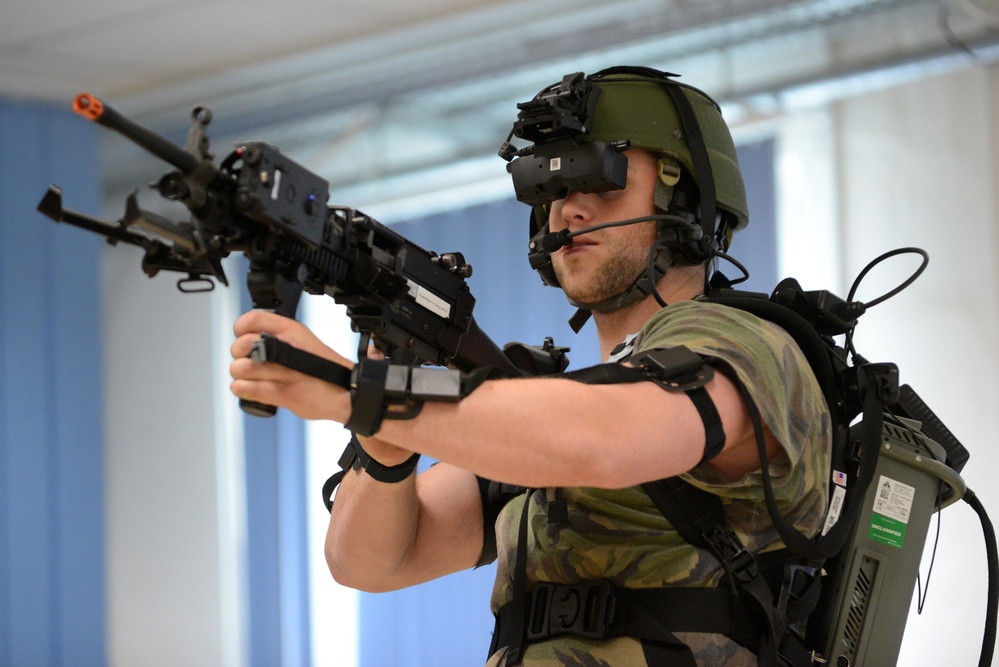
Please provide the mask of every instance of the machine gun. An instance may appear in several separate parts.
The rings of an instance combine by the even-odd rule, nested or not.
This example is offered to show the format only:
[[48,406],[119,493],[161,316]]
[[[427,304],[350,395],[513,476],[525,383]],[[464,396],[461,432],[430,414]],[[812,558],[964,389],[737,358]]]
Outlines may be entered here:
[[[206,129],[212,113],[204,107],[194,108],[185,149],[134,123],[90,94],[77,95],[73,107],[78,114],[108,127],[175,167],[151,186],[164,198],[185,204],[193,219],[180,223],[140,208],[135,190],[127,198],[124,217],[114,225],[62,207],[61,191],[52,185],[37,207],[47,217],[105,235],[111,245],[123,242],[144,248],[143,271],[151,277],[164,270],[187,274],[177,282],[182,292],[211,291],[216,281],[228,286],[221,260],[239,251],[250,260],[246,282],[254,306],[294,318],[301,293],[327,294],[346,307],[354,329],[361,334],[358,354],[363,358],[371,341],[396,363],[450,365],[463,371],[486,367],[506,376],[562,370],[566,363],[563,350],[546,345],[544,352],[514,343],[505,354],[476,324],[472,314],[475,301],[465,280],[473,272],[460,253],[439,254],[425,250],[362,212],[349,208],[327,206],[329,183],[263,142],[241,144],[215,167]],[[241,400],[241,407],[250,414],[273,416],[275,408]]]

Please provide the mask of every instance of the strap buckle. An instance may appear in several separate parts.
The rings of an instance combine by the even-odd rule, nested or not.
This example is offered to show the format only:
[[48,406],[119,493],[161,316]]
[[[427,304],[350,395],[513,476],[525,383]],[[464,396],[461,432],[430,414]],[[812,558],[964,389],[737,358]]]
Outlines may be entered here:
[[574,585],[544,583],[536,586],[530,597],[530,607],[528,616],[527,639],[532,641],[567,634],[588,638],[602,639],[607,637],[615,615],[617,599],[613,582],[602,580],[597,582],[585,582]]
[[708,541],[712,546],[727,572],[739,582],[744,584],[756,578],[759,572],[758,564],[753,554],[743,545],[734,531],[728,525],[718,525],[714,530]]

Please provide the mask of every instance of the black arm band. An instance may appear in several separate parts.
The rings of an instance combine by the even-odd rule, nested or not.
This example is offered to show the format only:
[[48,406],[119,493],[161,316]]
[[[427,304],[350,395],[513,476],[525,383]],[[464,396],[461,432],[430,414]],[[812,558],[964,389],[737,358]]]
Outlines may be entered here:
[[705,359],[684,346],[654,350],[641,354],[632,360],[650,375],[652,379],[669,391],[683,391],[692,401],[702,421],[705,431],[705,449],[699,464],[711,460],[723,450],[726,438],[720,416],[712,399],[704,387],[714,376],[714,371]]
[[706,439],[704,453],[699,464],[703,463],[712,459],[720,453],[724,447],[726,438],[719,414],[712,399],[704,388],[697,388],[686,391],[687,396],[691,399],[700,416],[705,429]]

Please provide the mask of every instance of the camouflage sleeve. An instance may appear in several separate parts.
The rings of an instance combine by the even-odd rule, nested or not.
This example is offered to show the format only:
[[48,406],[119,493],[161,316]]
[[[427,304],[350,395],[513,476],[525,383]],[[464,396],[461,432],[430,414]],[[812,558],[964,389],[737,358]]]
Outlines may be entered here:
[[[681,302],[661,311],[644,326],[637,343],[636,351],[683,345],[700,354],[724,361],[744,385],[760,413],[762,420],[780,445],[782,453],[769,463],[774,492],[780,508],[800,517],[808,529],[816,529],[824,511],[831,435],[830,415],[818,384],[799,348],[784,330],[747,312],[715,304],[699,302]],[[684,476],[688,481],[725,499],[758,502],[763,500],[761,472],[757,471],[740,480],[730,481],[721,479],[710,466],[703,465]]]

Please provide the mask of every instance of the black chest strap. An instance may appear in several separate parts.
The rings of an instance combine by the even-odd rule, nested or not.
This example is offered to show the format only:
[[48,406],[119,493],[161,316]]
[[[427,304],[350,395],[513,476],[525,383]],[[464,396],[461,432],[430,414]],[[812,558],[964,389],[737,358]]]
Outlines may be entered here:
[[693,667],[695,663],[690,648],[675,636],[674,632],[711,633],[725,635],[753,651],[757,650],[762,628],[759,617],[752,608],[734,599],[727,588],[700,588],[631,589],[616,587],[605,580],[574,585],[538,584],[526,597],[526,627],[519,624],[516,601],[506,604],[498,611],[490,655],[500,648],[517,643],[517,633],[523,631],[526,644],[567,635],[595,639],[607,639],[625,636],[648,642],[670,645],[671,665]]
[[[738,587],[738,593],[724,583],[717,588],[650,588],[636,589],[617,587],[608,581],[586,582],[574,585],[542,583],[521,598],[504,605],[497,614],[490,656],[503,646],[515,649],[515,660],[519,660],[526,645],[566,635],[600,640],[626,636],[664,646],[670,658],[670,667],[691,667],[695,664],[691,649],[676,637],[675,632],[709,633],[723,635],[758,655],[759,664],[771,667],[806,667],[812,664],[811,654],[794,635],[775,632],[775,622],[770,590],[764,578],[758,577]],[[811,609],[819,590],[816,577],[810,576],[787,582],[791,593],[784,613],[792,618]]]

